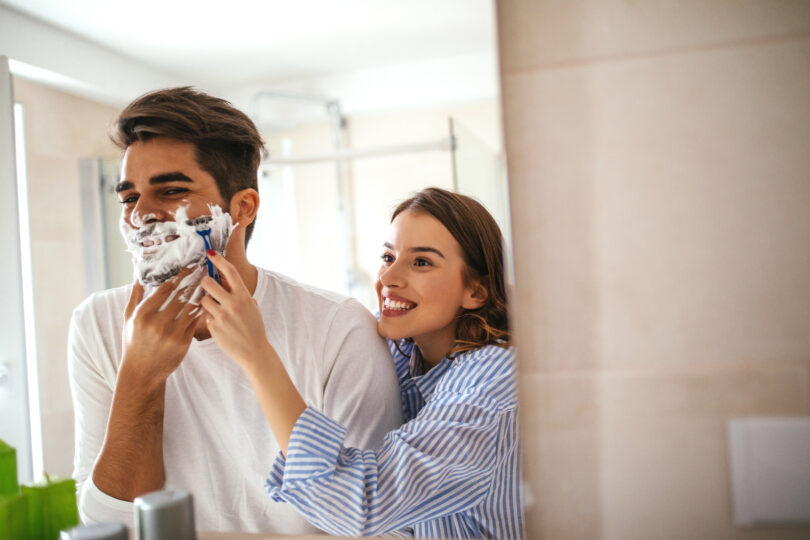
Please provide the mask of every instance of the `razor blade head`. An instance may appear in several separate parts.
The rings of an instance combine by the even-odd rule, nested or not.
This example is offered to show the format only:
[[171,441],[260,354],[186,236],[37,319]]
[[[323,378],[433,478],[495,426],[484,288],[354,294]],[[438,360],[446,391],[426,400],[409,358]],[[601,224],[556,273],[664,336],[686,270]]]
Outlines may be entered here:
[[211,228],[208,226],[214,219],[210,216],[201,216],[193,219],[186,220],[186,224],[194,227],[198,230]]

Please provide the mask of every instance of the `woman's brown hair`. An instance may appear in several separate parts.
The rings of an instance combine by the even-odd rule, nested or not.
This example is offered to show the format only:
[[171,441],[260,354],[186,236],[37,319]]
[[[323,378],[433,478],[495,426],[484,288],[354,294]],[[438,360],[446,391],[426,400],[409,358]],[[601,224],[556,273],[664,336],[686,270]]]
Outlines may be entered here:
[[477,281],[486,291],[486,300],[482,307],[472,310],[465,310],[458,316],[455,334],[455,344],[449,355],[453,356],[489,344],[508,346],[511,339],[508,322],[504,265],[503,239],[498,225],[482,204],[470,197],[433,187],[424,189],[397,206],[392,215],[392,221],[401,213],[407,210],[426,213],[439,220],[461,246],[465,264],[463,278],[465,286],[471,286]]
[[[155,137],[164,137],[194,144],[196,162],[215,179],[220,193],[227,205],[234,194],[243,189],[250,188],[258,191],[258,169],[264,148],[264,143],[255,125],[249,117],[234,107],[227,101],[187,87],[178,87],[159,90],[142,95],[131,103],[122,111],[110,130],[110,136],[114,143],[124,150],[136,141],[145,141]],[[246,228],[246,242],[250,239],[255,221]]]

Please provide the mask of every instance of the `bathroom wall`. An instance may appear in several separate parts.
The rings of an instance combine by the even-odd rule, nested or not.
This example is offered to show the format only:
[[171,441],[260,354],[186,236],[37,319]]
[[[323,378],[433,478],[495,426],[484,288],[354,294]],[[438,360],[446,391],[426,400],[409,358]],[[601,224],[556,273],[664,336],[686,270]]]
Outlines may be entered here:
[[14,98],[24,106],[24,120],[34,295],[35,324],[40,402],[42,422],[44,472],[71,476],[73,465],[73,412],[67,375],[66,352],[68,327],[72,310],[86,297],[81,221],[81,208],[78,159],[86,157],[114,157],[121,154],[108,139],[106,129],[117,113],[117,108],[90,101],[16,77],[14,81]]
[[556,539],[808,538],[808,526],[775,526],[746,530],[733,527],[725,423],[733,416],[810,415],[810,3],[803,1],[706,0],[701,2],[601,0],[575,2],[499,0],[498,15],[505,146],[509,166],[516,272],[515,316],[519,351],[529,537]]

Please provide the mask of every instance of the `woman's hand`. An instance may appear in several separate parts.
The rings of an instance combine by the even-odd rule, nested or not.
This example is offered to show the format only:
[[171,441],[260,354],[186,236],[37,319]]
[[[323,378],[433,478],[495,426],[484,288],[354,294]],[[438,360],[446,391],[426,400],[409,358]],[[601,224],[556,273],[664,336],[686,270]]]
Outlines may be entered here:
[[207,313],[207,327],[219,347],[246,372],[251,372],[256,362],[266,355],[267,350],[270,346],[266,338],[264,323],[257,303],[248,290],[236,268],[222,256],[209,249],[208,258],[219,271],[222,278],[222,286],[209,276],[204,277],[201,284],[207,295],[202,298],[201,305]]
[[222,286],[206,275],[200,284],[208,294],[200,303],[206,311],[208,328],[220,348],[244,370],[256,395],[263,412],[282,450],[286,456],[290,435],[299,415],[306,409],[306,404],[293,384],[275,350],[267,341],[263,322],[258,305],[248,290],[235,267],[222,256],[209,250],[209,259],[219,271],[222,279]]

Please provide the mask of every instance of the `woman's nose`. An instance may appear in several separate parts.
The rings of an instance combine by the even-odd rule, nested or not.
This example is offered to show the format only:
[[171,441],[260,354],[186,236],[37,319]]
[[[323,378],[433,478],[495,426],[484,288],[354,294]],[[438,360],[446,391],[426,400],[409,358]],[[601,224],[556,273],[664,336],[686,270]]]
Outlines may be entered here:
[[382,267],[379,276],[379,280],[382,285],[386,287],[400,287],[404,285],[404,277],[397,261],[387,266]]

